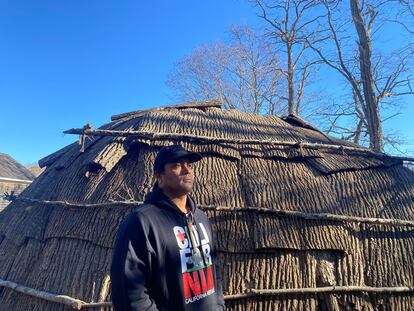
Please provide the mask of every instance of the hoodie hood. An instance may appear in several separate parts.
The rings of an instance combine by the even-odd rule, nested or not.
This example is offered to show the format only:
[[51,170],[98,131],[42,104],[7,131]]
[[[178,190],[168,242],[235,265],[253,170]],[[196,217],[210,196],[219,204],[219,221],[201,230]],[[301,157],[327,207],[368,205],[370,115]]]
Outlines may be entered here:
[[[153,188],[151,192],[145,197],[145,199],[144,203],[152,204],[164,208],[172,209],[177,212],[181,215],[185,215],[171,199],[166,195],[164,193],[161,188],[159,188],[157,183],[156,183]],[[187,203],[186,203],[192,213],[194,213],[196,208],[194,201],[189,194],[188,196],[187,194]]]

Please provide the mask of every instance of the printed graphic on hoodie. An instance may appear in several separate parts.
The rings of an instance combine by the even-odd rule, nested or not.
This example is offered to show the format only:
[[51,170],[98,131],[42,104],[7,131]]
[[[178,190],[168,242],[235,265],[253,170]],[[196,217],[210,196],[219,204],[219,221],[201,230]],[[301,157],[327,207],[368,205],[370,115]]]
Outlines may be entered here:
[[[210,242],[205,228],[202,223],[198,223],[200,231],[200,236],[195,225],[192,226],[192,236],[190,236],[189,228],[186,225],[185,227],[175,226],[173,229],[176,240],[180,250],[181,265],[183,284],[184,295],[186,304],[192,303],[208,296],[215,292],[212,266],[212,262],[210,250]],[[191,244],[193,239],[195,247]]]

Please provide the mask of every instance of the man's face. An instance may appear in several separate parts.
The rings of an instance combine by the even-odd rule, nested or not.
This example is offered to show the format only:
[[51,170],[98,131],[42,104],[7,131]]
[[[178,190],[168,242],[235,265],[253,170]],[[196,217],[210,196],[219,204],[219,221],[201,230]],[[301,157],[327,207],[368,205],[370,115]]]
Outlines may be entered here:
[[193,164],[188,161],[188,159],[184,159],[177,163],[169,163],[165,164],[163,173],[157,173],[157,179],[159,187],[164,191],[169,194],[174,195],[186,195],[192,191],[194,181],[194,177]]

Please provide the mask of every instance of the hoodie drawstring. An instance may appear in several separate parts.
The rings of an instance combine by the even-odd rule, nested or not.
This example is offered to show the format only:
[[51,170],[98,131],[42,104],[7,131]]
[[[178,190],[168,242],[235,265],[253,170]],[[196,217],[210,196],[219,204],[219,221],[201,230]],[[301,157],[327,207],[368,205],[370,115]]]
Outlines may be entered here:
[[[200,251],[199,247],[196,246],[195,239],[193,231],[193,221],[195,224],[195,218],[192,212],[190,210],[188,218],[186,215],[187,228],[188,227],[190,238],[193,250],[196,255],[200,255]],[[203,250],[202,252],[201,250],[201,256],[203,260],[204,265],[207,266],[207,265]],[[200,235],[198,234],[199,236],[200,239]],[[197,232],[198,233],[198,229]]]

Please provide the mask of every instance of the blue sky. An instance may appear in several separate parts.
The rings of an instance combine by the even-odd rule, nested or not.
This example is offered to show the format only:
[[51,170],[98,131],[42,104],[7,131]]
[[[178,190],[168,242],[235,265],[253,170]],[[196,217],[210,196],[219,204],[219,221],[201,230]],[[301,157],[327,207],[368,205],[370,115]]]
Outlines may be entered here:
[[[63,135],[62,131],[74,127],[81,127],[89,121],[97,127],[109,121],[111,115],[143,108],[176,103],[171,98],[171,93],[164,83],[168,74],[173,68],[175,63],[199,45],[226,38],[229,24],[258,23],[255,11],[246,1],[231,0],[192,1],[188,0],[164,1],[55,1],[10,1],[0,0],[0,152],[8,153],[23,164],[34,162],[77,139],[71,135]],[[404,115],[392,120],[388,126],[405,133],[408,140],[413,138],[414,126],[411,119],[414,114],[413,105],[408,102]]]

